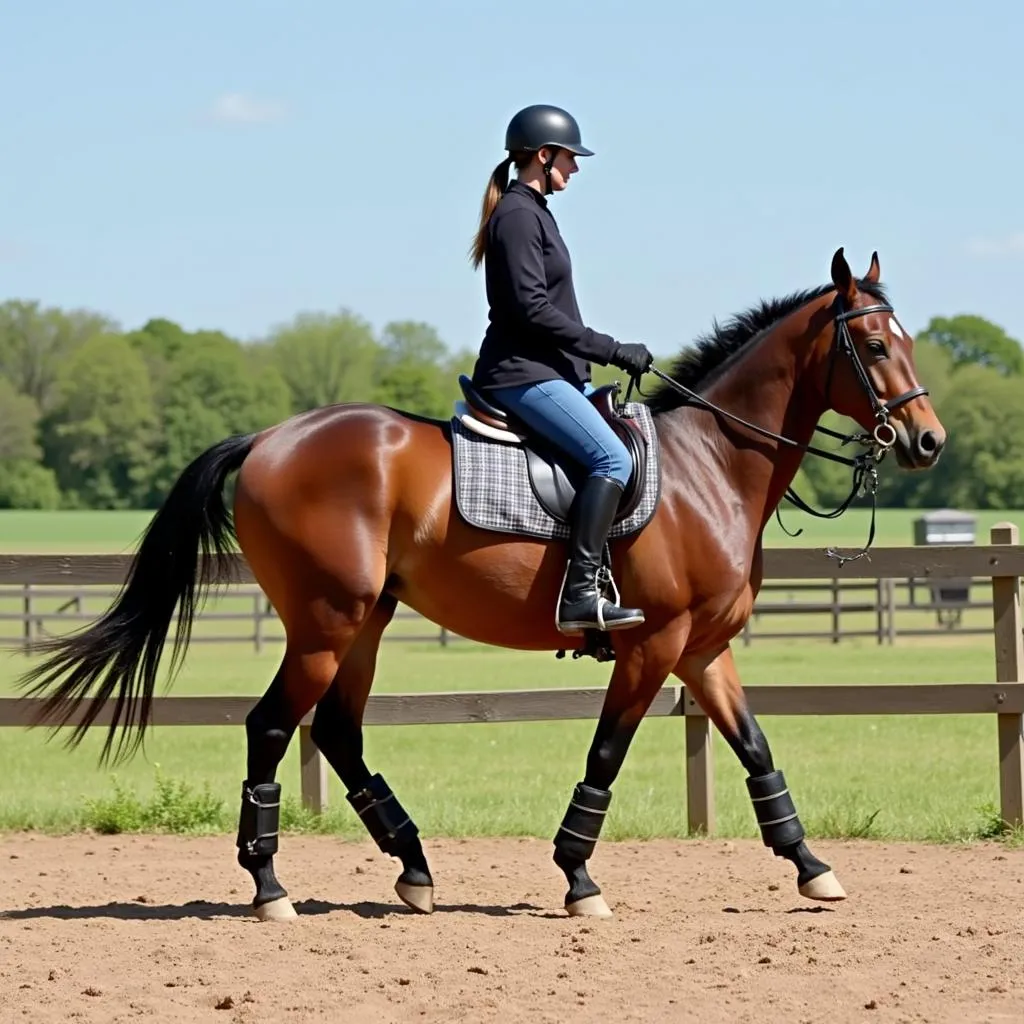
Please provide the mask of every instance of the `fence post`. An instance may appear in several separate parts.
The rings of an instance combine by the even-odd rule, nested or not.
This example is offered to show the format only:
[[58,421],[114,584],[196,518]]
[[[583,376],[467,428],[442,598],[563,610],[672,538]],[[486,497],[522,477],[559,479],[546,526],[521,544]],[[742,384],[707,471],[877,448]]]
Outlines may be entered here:
[[831,597],[832,603],[831,618],[832,622],[831,639],[833,644],[839,644],[841,636],[841,593],[840,582],[838,578],[834,578],[831,582]]
[[886,594],[888,625],[887,628],[887,640],[889,645],[893,645],[897,634],[896,623],[896,580],[891,578],[886,580]]
[[[996,681],[1001,682],[1024,682],[1024,641],[1022,627],[1019,578],[1015,576],[993,576],[992,583]],[[1024,714],[997,714],[1000,770],[1000,796],[1001,818],[1012,827],[1024,825]],[[1020,529],[1014,524],[1004,522],[991,527],[991,544],[1018,545]]]
[[712,834],[715,829],[714,775],[713,770],[712,725],[710,720],[684,687],[679,687],[679,703],[684,714],[685,730],[686,786],[688,831],[690,835]]
[[301,787],[302,805],[315,814],[321,814],[327,807],[327,789],[328,783],[327,764],[311,737],[311,726],[299,726]]
[[253,635],[255,651],[258,654],[262,652],[262,600],[263,596],[262,592],[257,592],[254,596],[253,614],[254,626],[254,631]]
[[32,584],[26,582],[23,586],[23,614],[24,618],[23,627],[23,651],[28,656],[31,652],[33,633],[32,610]]

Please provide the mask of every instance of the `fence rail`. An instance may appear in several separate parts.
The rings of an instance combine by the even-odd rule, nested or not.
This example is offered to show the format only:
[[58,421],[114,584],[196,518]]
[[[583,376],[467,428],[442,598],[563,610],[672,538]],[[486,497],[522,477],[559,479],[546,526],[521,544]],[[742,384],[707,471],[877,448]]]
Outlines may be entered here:
[[[867,557],[845,563],[841,569],[819,548],[766,548],[764,554],[764,579],[769,580],[818,580],[835,578],[876,580],[880,578],[932,580],[1010,575],[1024,575],[1024,548],[1016,543],[1004,544],[994,541],[987,545],[898,546],[874,548]],[[36,584],[121,585],[131,562],[131,555],[0,554],[0,584]],[[255,583],[249,565],[239,553],[228,558],[229,583]],[[1011,528],[1009,524],[997,524],[992,531]]]
[[[989,589],[990,580],[980,576],[963,582],[963,595],[935,600],[930,590],[938,582],[913,579],[848,580],[836,577],[819,581],[769,580],[764,583],[739,640],[746,647],[757,641],[805,639],[824,639],[836,644],[845,639],[868,638],[890,646],[900,637],[987,635],[992,627],[974,613],[991,611],[992,600],[978,594]],[[117,590],[107,585],[77,586],[25,583],[0,586],[0,646],[19,645],[28,653],[34,640],[94,620],[116,596]],[[247,643],[260,653],[265,645],[283,642],[284,633],[275,611],[260,588],[242,583],[231,590],[229,600],[217,602],[197,614],[198,629],[192,634],[194,643]],[[432,642],[445,646],[463,638],[431,623],[412,610],[400,605],[382,639],[386,642]]]
[[[1024,654],[1019,581],[1024,572],[1024,553],[1016,525],[1001,524],[993,528],[990,546],[876,549],[871,558],[845,564],[842,576],[860,579],[914,578],[927,581],[984,577],[991,580],[994,682],[899,685],[750,686],[747,690],[752,711],[760,715],[988,714],[996,717],[1001,817],[1010,825],[1024,824]],[[567,689],[371,695],[366,710],[366,725],[428,725],[593,719],[599,714],[605,689]],[[682,686],[665,686],[654,701],[650,716],[682,717],[688,827],[692,833],[712,833],[715,827],[714,784],[710,721]],[[121,582],[129,560],[116,556],[1,556],[0,584],[101,585]],[[241,725],[256,697],[156,697],[153,722],[167,726]],[[766,579],[830,579],[836,565],[816,549],[774,550],[765,553]],[[327,766],[310,738],[310,714],[299,725],[300,768],[303,803],[317,813],[327,806]],[[0,697],[0,727],[24,727],[32,721],[42,701]],[[252,582],[246,564],[237,558],[233,566],[238,583]],[[96,720],[100,726],[110,721],[108,708]]]
[[[16,612],[0,610],[0,647],[20,646],[25,653],[30,653],[34,640],[95,620],[117,595],[116,589],[59,588],[52,585],[38,586],[26,583],[13,587],[0,586],[0,609],[13,603],[21,608]],[[248,631],[213,633],[201,627],[192,633],[191,643],[248,643],[259,653],[265,644],[282,642],[284,638],[279,619],[263,592],[257,588],[241,586],[234,589],[230,596],[234,603],[248,603],[248,610],[212,610],[207,607],[196,613],[195,621],[199,627],[212,623],[247,625]],[[395,614],[384,638],[390,642],[433,642],[443,646],[458,638],[445,629],[436,627],[414,611],[400,608]],[[416,623],[420,631],[401,633],[402,623]],[[10,634],[3,625],[17,623],[16,632]],[[46,603],[58,601],[62,602],[54,607],[46,607]]]

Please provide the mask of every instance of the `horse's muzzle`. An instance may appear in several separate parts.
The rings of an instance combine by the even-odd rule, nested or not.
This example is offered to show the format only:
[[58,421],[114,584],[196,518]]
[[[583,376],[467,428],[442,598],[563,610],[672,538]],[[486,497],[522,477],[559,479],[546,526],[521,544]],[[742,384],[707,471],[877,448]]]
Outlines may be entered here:
[[895,424],[898,441],[895,447],[897,461],[901,467],[908,469],[926,469],[931,467],[937,462],[946,442],[946,434],[942,431],[929,428],[908,431],[902,424]]

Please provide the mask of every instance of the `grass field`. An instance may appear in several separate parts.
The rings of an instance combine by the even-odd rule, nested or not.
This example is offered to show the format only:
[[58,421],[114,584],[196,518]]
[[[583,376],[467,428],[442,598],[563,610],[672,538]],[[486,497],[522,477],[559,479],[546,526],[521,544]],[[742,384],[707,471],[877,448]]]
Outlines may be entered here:
[[[0,511],[0,553],[129,552],[153,513],[136,511],[97,512],[91,511],[50,511],[36,512]],[[869,511],[865,508],[853,507],[840,519],[833,521],[815,519],[784,504],[782,509],[783,521],[789,531],[802,530],[800,537],[791,538],[772,520],[766,529],[766,543],[775,546],[802,547],[859,547],[867,540],[869,525]],[[922,513],[918,510],[882,509],[878,515],[875,546],[909,545],[913,543],[913,521]],[[978,543],[987,543],[991,526],[1000,521],[1012,521],[1024,527],[1024,511],[976,511]]]
[[[922,838],[965,836],[983,828],[997,795],[995,723],[986,717],[770,718],[763,722],[779,765],[784,768],[808,826],[822,835],[855,834],[876,813],[870,835]],[[590,721],[419,727],[375,727],[367,730],[367,762],[387,777],[427,834],[550,834],[580,773],[593,727]],[[80,826],[88,809],[83,801],[114,792],[109,772],[94,766],[100,737],[93,736],[75,753],[45,742],[45,733],[4,730],[0,743],[0,827],[63,828]],[[991,652],[983,646],[947,644],[942,651],[850,645],[839,659],[826,645],[740,651],[741,668],[746,682],[982,681],[991,675]],[[557,661],[550,655],[505,652],[470,646],[447,648],[391,645],[382,649],[377,693],[604,684],[607,668],[590,662]],[[685,835],[684,770],[681,721],[650,719],[642,726],[617,787],[609,836]],[[224,805],[218,825],[230,828],[244,766],[244,730],[238,727],[156,728],[145,756],[117,769],[118,780],[140,794],[152,793],[155,768],[200,790],[206,783]],[[193,649],[174,693],[242,694],[258,692],[276,668],[276,651],[261,654],[219,647]],[[715,737],[719,833],[729,835],[755,834],[741,771],[727,747]],[[330,800],[335,809],[325,826],[350,834],[356,827],[337,780],[331,779]],[[289,796],[298,796],[297,749],[291,749],[280,774]],[[0,689],[7,689],[25,659],[16,655],[0,661]]]
[[[990,833],[998,792],[995,722],[986,717],[766,718],[762,723],[811,834],[950,840]],[[377,727],[367,730],[367,761],[391,783],[426,835],[552,835],[584,763],[594,723],[570,722],[421,727]],[[986,638],[943,637],[880,647],[869,641],[766,643],[736,650],[745,683],[943,682],[985,681],[993,675],[993,648]],[[71,753],[39,731],[0,730],[0,828],[70,829],[105,822],[128,828],[141,812],[127,795],[109,804],[116,791],[111,771],[96,767],[97,735]],[[244,730],[234,727],[155,729],[145,755],[116,770],[117,785],[146,802],[153,797],[157,770],[200,793],[208,786],[213,806],[167,789],[149,808],[150,827],[234,829],[245,755]],[[384,645],[376,692],[393,692],[604,685],[608,666],[462,644],[447,648],[426,644]],[[618,783],[605,834],[610,838],[686,835],[681,721],[647,720],[638,734]],[[127,551],[148,516],[135,513],[22,514],[0,514],[0,551]],[[256,694],[275,671],[280,648],[272,644],[259,656],[246,645],[193,646],[174,694]],[[755,830],[741,770],[730,750],[715,737],[718,835],[754,836]],[[298,812],[298,751],[292,747],[279,773],[289,802],[286,827],[317,827],[347,835],[361,835],[338,780],[331,778],[331,810],[319,824]],[[866,534],[866,520],[858,512],[837,523],[817,524],[792,545],[858,544]],[[912,513],[883,513],[878,544],[910,543]],[[0,655],[0,693],[12,693],[14,676],[29,662],[19,653]],[[990,522],[1016,519],[1013,513],[979,516],[979,542],[984,542]],[[791,528],[807,517],[789,516]]]

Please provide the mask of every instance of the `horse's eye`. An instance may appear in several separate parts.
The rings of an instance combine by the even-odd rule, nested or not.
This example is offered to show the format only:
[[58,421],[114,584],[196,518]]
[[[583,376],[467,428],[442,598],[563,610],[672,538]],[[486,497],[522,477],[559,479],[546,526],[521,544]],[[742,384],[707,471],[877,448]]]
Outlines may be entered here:
[[887,355],[887,350],[884,342],[877,340],[869,340],[866,346],[867,350],[871,355],[881,357]]

